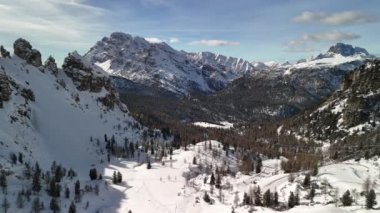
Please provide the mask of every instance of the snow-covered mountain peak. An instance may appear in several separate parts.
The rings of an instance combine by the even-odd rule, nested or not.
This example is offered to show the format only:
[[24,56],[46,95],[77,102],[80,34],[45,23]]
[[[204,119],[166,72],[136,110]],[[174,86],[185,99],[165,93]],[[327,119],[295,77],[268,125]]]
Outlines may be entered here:
[[[134,37],[124,33],[116,32],[98,42],[85,56],[85,59],[91,63],[95,64],[111,75],[122,77],[117,79],[116,85],[121,88],[128,88],[131,82],[146,86],[154,89],[159,88],[179,96],[186,96],[194,92],[207,93],[212,93],[226,88],[232,81],[245,76],[254,76],[259,75],[265,77],[274,77],[284,75],[288,75],[300,69],[331,69],[336,68],[340,70],[350,71],[361,65],[365,59],[373,57],[364,49],[341,43],[339,43],[329,48],[328,52],[309,59],[303,59],[293,64],[287,62],[283,63],[267,62],[249,62],[243,59],[223,55],[209,52],[190,53],[183,51],[177,51],[165,43],[151,43],[141,37]],[[122,81],[126,79],[130,81]]]
[[359,47],[353,47],[352,45],[348,44],[340,43],[338,43],[330,47],[327,53],[328,54],[338,54],[344,56],[350,56],[359,55],[368,56],[370,55],[367,51],[366,49]]
[[248,62],[240,59],[207,52],[197,53],[188,53],[184,51],[177,51],[165,43],[151,43],[141,37],[134,37],[124,33],[116,32],[98,42],[85,56],[88,61],[97,65],[111,75],[120,76],[128,80],[145,85],[164,89],[178,95],[186,95],[193,92],[201,92],[206,93],[216,91],[222,89],[230,82],[249,72],[253,71],[254,67]]
[[329,48],[329,49],[326,53],[322,53],[315,57],[311,57],[310,59],[302,59],[298,61],[294,64],[290,64],[282,65],[281,67],[286,70],[285,74],[288,74],[292,72],[292,70],[301,69],[313,69],[318,68],[316,69],[327,68],[336,68],[349,71],[359,67],[359,66],[363,64],[366,59],[371,59],[375,57],[368,53],[364,48],[358,47],[353,47],[352,45],[341,43],[337,43]]

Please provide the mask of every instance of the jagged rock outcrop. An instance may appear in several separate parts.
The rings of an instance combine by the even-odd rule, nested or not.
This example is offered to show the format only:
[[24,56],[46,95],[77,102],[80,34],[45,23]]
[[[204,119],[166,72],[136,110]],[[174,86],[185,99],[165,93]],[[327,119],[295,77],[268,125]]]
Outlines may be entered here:
[[6,57],[10,57],[10,55],[9,51],[7,51],[1,44],[0,49],[0,56],[6,58]]
[[58,68],[55,60],[52,56],[49,56],[45,62],[44,64],[44,68],[51,71],[56,77],[58,73]]
[[347,56],[360,55],[360,54],[368,56],[369,54],[366,49],[358,47],[354,47],[351,45],[342,43],[338,43],[335,45],[330,47],[330,48],[328,51],[328,53],[339,54],[343,56]]
[[115,105],[119,103],[118,100],[117,95],[116,97],[115,93],[110,93],[105,96],[100,98],[98,98],[98,102],[99,100],[103,105],[109,109],[113,109],[115,106]]
[[26,101],[30,101],[29,100],[33,102],[35,101],[35,97],[34,92],[30,89],[24,88],[20,91],[22,92],[20,93],[22,97],[24,97]]
[[72,52],[66,57],[62,66],[63,70],[72,80],[77,89],[81,91],[88,91],[96,93],[102,92],[103,87],[107,92],[103,97],[99,97],[97,100],[103,104],[107,109],[112,109],[117,106],[124,112],[128,112],[125,106],[120,102],[119,97],[116,91],[112,85],[111,78],[104,71],[97,67],[92,65],[76,52]]
[[14,48],[14,54],[23,59],[27,61],[26,62],[34,66],[38,67],[42,66],[41,55],[41,53],[37,50],[32,48],[32,46],[27,40],[20,38],[15,41],[13,46]]
[[110,79],[99,71],[98,72],[91,67],[91,65],[83,61],[81,56],[77,52],[73,52],[66,57],[62,66],[63,70],[73,81],[79,90],[83,91],[87,90],[97,93],[101,91],[103,87],[110,92],[114,92]]

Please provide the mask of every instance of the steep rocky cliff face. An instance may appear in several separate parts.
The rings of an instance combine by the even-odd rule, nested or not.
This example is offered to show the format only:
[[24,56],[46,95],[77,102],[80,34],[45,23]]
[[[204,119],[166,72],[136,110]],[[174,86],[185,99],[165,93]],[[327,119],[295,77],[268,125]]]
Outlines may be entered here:
[[108,92],[104,97],[99,97],[98,100],[104,105],[112,110],[116,105],[121,105],[116,91],[112,85],[111,80],[105,72],[99,68],[92,65],[86,62],[77,52],[73,52],[66,57],[62,66],[63,71],[71,78],[74,84],[78,90],[83,91],[87,91],[95,93],[100,93],[103,88]]

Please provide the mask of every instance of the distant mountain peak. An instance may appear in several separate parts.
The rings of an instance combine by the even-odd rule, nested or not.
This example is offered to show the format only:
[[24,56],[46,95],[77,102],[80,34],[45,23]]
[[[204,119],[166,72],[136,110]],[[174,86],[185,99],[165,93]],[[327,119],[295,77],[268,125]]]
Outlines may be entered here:
[[114,76],[120,76],[131,81],[154,87],[158,87],[180,95],[186,95],[193,92],[198,92],[207,93],[217,91],[224,88],[230,82],[246,74],[254,71],[255,67],[243,59],[226,56],[209,52],[193,53],[188,53],[184,51],[178,51],[174,49],[165,42],[157,43],[153,43],[148,41],[142,37],[134,36],[120,32],[114,32],[109,37],[105,37],[96,43],[85,56],[88,61],[97,65],[107,72]]
[[370,55],[366,49],[359,47],[353,47],[352,45],[348,44],[340,43],[338,43],[330,47],[327,53],[330,54],[339,54],[343,56],[350,56],[359,55],[368,56]]
[[121,32],[113,32],[112,34],[111,32],[110,38],[124,40],[128,40],[133,38],[133,36],[129,34]]

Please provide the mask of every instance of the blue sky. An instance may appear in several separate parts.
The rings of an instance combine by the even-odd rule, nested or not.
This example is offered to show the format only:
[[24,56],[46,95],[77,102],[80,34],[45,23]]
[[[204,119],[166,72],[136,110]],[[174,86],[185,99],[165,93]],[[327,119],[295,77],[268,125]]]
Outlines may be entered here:
[[14,40],[19,37],[23,37],[31,41],[35,48],[40,49],[45,59],[51,53],[60,63],[67,53],[76,50],[83,54],[97,41],[115,31],[120,31],[144,37],[153,42],[165,41],[176,49],[194,52],[209,51],[242,58],[251,61],[279,61],[294,60],[311,56],[327,50],[329,46],[337,42],[343,42],[366,48],[370,53],[380,55],[380,46],[378,37],[380,33],[380,1],[374,0],[315,0],[311,1],[307,0],[11,0],[0,0],[0,43],[10,49]]

